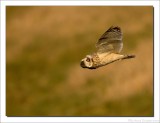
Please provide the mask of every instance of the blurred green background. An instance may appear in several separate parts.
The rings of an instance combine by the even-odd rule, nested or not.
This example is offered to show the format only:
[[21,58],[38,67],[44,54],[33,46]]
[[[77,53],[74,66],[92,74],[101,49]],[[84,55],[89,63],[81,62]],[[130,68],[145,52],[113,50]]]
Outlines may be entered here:
[[[153,6],[124,6],[120,7],[116,6],[44,6],[46,7],[40,6],[7,6],[6,9],[6,115],[9,116],[153,116]],[[122,27],[124,47],[122,53],[125,54],[135,54],[137,58],[117,62],[95,70],[82,69],[79,64],[81,59],[95,50],[95,44],[101,35],[112,25],[118,26]]]

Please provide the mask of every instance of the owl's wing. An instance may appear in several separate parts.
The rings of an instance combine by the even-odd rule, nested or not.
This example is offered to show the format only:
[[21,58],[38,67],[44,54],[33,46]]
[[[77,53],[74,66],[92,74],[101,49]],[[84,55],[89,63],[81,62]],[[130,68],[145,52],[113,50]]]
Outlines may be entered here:
[[97,51],[98,53],[111,52],[120,53],[121,49],[122,51],[123,46],[122,37],[122,33],[120,27],[116,26],[117,27],[113,27],[113,26],[109,28],[100,38],[96,44],[96,48],[99,50]]

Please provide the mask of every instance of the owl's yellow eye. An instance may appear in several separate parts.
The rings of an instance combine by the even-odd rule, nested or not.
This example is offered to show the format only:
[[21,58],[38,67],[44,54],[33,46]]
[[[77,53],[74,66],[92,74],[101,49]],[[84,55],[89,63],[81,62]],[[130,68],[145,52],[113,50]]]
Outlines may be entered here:
[[85,60],[88,62],[90,62],[90,59],[88,58]]

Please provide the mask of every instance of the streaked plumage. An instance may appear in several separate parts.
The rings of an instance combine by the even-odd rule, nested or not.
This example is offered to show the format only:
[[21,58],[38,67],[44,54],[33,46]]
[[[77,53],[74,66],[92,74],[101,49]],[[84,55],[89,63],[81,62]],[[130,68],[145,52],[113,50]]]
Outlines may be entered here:
[[82,68],[95,69],[102,66],[112,63],[119,60],[133,58],[136,56],[134,55],[127,55],[119,54],[121,51],[123,47],[122,36],[122,32],[120,27],[116,26],[114,27],[112,26],[102,35],[96,44],[97,52],[94,53],[90,55],[88,55],[83,59],[82,59],[80,64]]

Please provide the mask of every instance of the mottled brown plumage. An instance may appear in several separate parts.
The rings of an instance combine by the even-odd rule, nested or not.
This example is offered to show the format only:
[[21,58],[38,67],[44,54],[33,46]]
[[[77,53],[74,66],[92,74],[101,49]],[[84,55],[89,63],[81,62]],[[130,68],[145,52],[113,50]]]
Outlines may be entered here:
[[88,55],[83,59],[82,59],[80,64],[82,68],[95,69],[101,67],[119,60],[127,59],[136,57],[134,56],[136,55],[127,55],[119,54],[121,51],[123,47],[122,36],[122,32],[120,27],[116,26],[114,27],[112,26],[102,35],[96,44],[97,52],[93,53],[92,55]]

